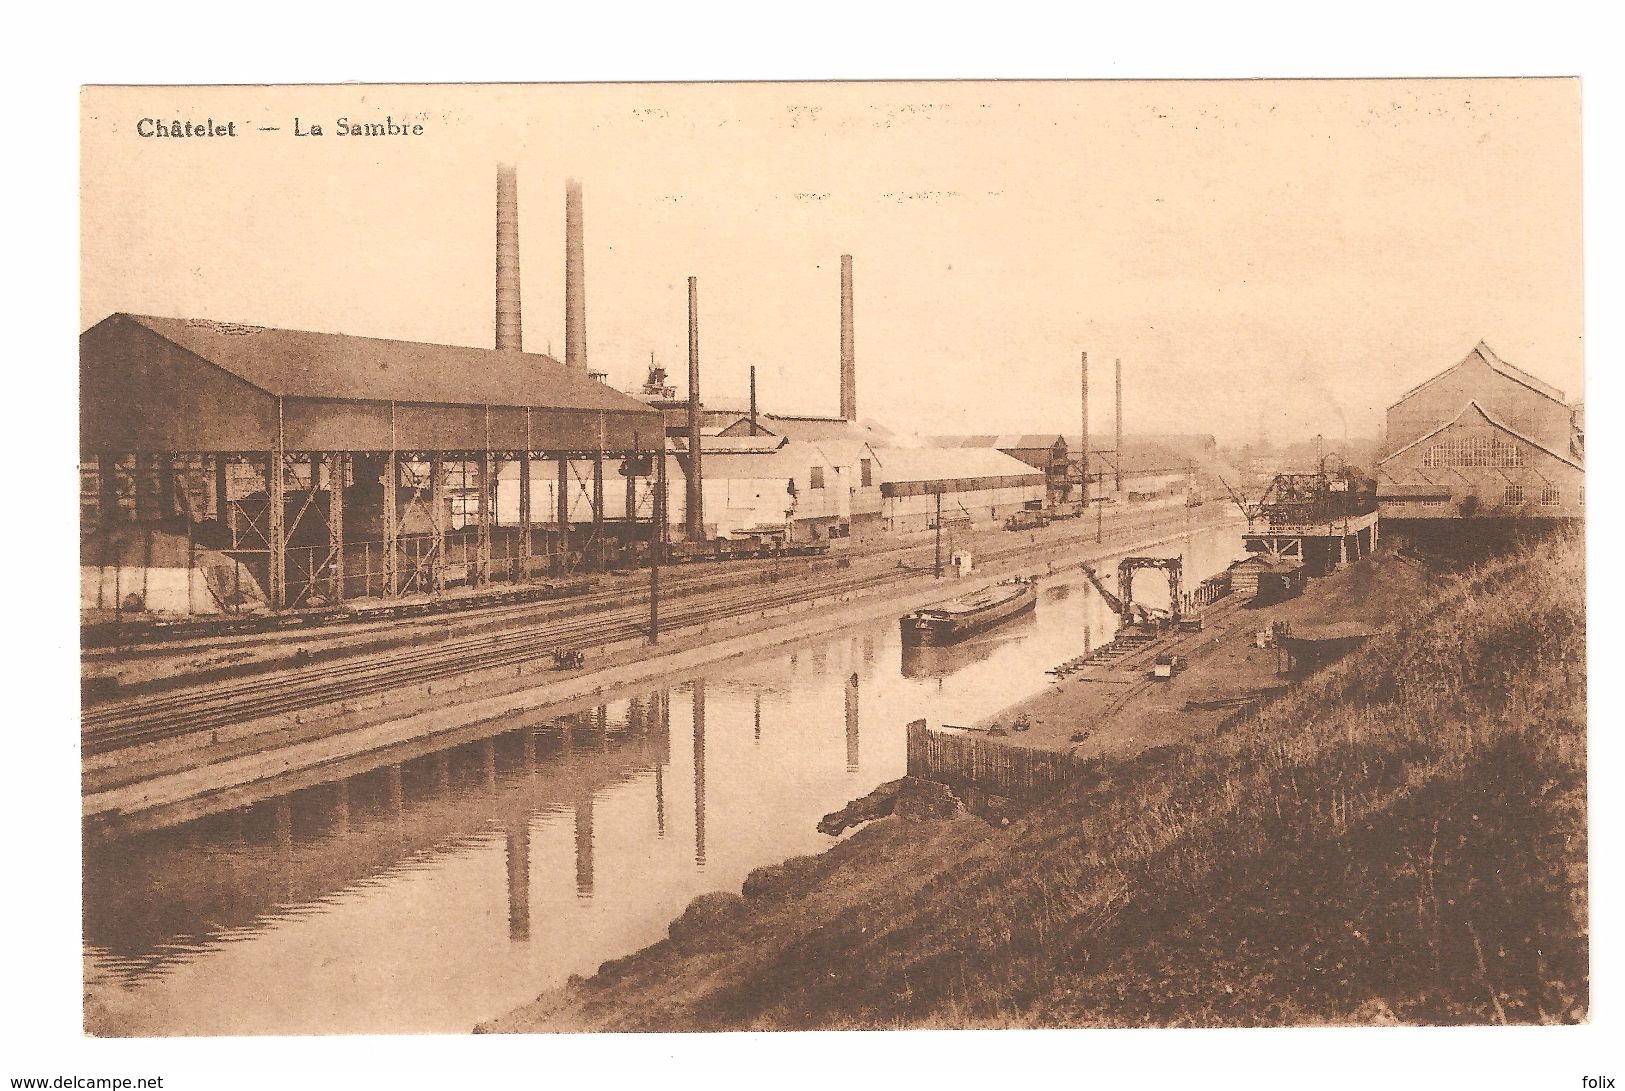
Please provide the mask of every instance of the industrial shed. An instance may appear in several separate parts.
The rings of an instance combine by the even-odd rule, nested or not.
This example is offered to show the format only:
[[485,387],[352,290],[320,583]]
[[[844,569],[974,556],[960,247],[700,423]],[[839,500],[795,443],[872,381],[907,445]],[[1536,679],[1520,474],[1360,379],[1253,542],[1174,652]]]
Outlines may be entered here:
[[[252,569],[273,608],[438,590],[455,581],[477,586],[604,559],[602,470],[605,458],[661,449],[660,413],[545,355],[120,313],[81,334],[81,434],[87,539],[84,564],[105,564],[96,540],[117,523],[143,523],[226,553]],[[592,533],[571,526],[568,510],[539,532],[529,502],[530,463],[551,460],[560,485],[592,475]],[[510,461],[521,465],[517,526],[495,543],[495,482]]]
[[948,435],[931,437],[927,442],[935,448],[991,448],[1020,460],[1045,473],[1048,499],[1054,502],[1062,501],[1071,493],[1068,480],[1069,450],[1065,437],[1055,433],[1038,434],[1014,434]]
[[876,448],[880,468],[883,523],[889,531],[912,531],[928,529],[935,524],[939,501],[943,520],[967,519],[974,523],[997,521],[1031,503],[1041,503],[1045,495],[1045,474],[1019,460],[989,448]]

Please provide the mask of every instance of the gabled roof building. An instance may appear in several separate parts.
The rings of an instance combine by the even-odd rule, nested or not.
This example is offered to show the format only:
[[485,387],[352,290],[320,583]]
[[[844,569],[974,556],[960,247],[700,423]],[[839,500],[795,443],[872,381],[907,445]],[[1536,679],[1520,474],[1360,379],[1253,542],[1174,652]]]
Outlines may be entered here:
[[1388,409],[1386,452],[1376,469],[1380,509],[1384,521],[1484,518],[1517,520],[1578,518],[1584,511],[1583,433],[1577,408],[1565,403],[1559,390],[1502,360],[1481,341],[1463,360],[1406,393]]

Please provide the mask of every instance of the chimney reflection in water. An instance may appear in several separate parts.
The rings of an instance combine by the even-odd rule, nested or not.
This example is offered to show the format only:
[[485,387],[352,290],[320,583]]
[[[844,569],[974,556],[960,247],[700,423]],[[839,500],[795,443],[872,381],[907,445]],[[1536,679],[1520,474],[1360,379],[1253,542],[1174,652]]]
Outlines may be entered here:
[[664,770],[669,758],[670,723],[669,690],[664,690],[655,695],[655,699],[658,703],[658,714],[660,725],[660,733],[655,761],[655,792],[657,836],[663,838],[665,834],[665,812],[663,778]]
[[848,772],[857,772],[859,767],[859,675],[853,671],[847,679],[845,690],[846,768]]
[[703,679],[696,679],[693,684],[692,694],[693,751],[695,824],[694,832],[695,844],[695,863],[697,868],[703,869],[706,861],[705,838],[705,684]]

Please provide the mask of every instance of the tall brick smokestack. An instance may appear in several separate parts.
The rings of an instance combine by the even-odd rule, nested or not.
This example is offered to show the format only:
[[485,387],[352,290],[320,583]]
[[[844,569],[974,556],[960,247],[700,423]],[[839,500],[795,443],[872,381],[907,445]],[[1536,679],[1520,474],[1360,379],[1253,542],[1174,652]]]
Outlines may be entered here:
[[1081,427],[1080,474],[1083,501],[1086,505],[1089,500],[1089,461],[1090,439],[1089,390],[1089,372],[1087,352],[1081,352]]
[[1122,491],[1123,431],[1123,390],[1121,360],[1117,359],[1115,363],[1116,397],[1116,412],[1115,427],[1116,461],[1114,479],[1116,491]]
[[587,368],[583,234],[582,190],[578,181],[567,180],[566,188],[565,353],[565,362],[568,367],[585,372]]
[[857,408],[855,384],[854,320],[853,311],[853,260],[851,255],[841,255],[841,311],[840,356],[841,361],[840,414],[844,420],[857,421]]
[[522,351],[522,332],[516,170],[511,165],[499,165],[497,169],[497,186],[495,266],[495,348],[500,351]]
[[697,306],[697,277],[689,276],[688,281],[688,401],[687,408],[688,454],[686,531],[690,540],[700,540],[704,531],[702,459],[700,413],[699,340]]

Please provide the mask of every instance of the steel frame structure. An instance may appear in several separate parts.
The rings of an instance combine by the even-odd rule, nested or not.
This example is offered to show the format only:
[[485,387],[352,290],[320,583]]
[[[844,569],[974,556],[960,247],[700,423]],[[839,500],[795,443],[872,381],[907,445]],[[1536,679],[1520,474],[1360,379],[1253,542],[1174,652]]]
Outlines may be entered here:
[[[517,450],[293,451],[279,445],[270,452],[107,452],[96,455],[98,522],[111,526],[127,484],[135,521],[184,516],[190,534],[204,513],[195,497],[213,492],[208,509],[221,526],[222,551],[240,560],[263,558],[266,602],[275,610],[339,604],[352,596],[348,585],[359,576],[365,595],[373,594],[373,576],[378,575],[377,597],[443,593],[451,581],[478,588],[497,582],[520,582],[538,575],[563,576],[607,567],[609,550],[604,501],[604,460],[609,456],[632,462],[627,479],[626,523],[655,522],[651,540],[666,540],[655,489],[645,489],[639,500],[638,476],[655,477],[666,456],[662,448],[558,450],[540,446]],[[345,524],[357,461],[382,461],[381,541],[356,541]],[[448,551],[451,517],[448,473],[459,463],[474,479],[473,548],[454,561]],[[517,549],[500,558],[504,572],[497,571],[493,532],[499,526],[496,489],[502,469],[512,461],[519,463]],[[558,468],[557,513],[539,552],[531,473],[536,460],[555,462]],[[381,568],[358,573],[346,571],[346,551],[377,544],[381,550]],[[591,513],[586,540],[572,543],[571,506],[577,496],[586,500]],[[235,613],[243,604],[216,596],[217,607]],[[245,496],[241,472],[244,465],[255,468]],[[426,533],[406,533],[407,525],[426,526]],[[193,479],[198,470],[213,481]],[[314,537],[323,544],[299,544]]]

